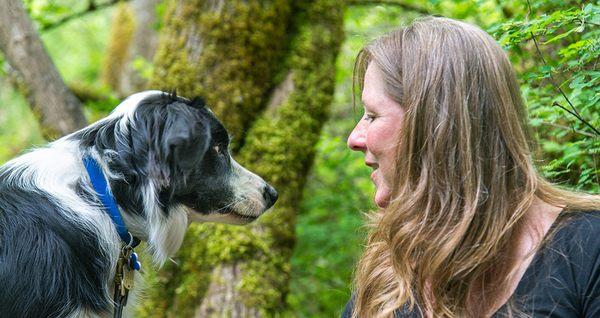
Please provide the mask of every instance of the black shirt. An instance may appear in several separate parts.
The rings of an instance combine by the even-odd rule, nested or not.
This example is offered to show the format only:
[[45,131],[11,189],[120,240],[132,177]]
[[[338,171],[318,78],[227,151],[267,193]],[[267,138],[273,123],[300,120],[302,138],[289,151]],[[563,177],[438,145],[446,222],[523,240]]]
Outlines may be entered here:
[[[552,236],[537,253],[521,279],[511,299],[515,307],[531,317],[600,317],[600,210],[591,212],[569,212],[560,214],[549,231]],[[396,311],[395,316],[399,318],[414,318],[421,317],[417,308],[410,312],[406,307]],[[346,306],[341,318],[350,318],[353,306],[352,298]],[[508,307],[505,305],[492,316],[495,318],[508,317]]]

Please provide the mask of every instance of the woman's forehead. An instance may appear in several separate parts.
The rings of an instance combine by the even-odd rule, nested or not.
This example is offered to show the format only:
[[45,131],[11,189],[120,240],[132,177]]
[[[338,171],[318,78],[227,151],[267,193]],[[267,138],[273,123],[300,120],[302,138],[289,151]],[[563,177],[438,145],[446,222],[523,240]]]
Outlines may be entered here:
[[387,99],[385,88],[385,82],[383,78],[383,73],[374,63],[370,63],[365,73],[364,80],[363,89],[361,98],[363,106],[367,109],[374,108],[385,103]]

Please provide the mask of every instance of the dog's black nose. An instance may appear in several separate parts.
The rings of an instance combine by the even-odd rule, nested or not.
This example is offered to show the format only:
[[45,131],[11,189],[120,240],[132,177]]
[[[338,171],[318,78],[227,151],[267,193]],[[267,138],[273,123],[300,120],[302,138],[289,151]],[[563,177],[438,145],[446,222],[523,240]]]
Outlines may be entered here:
[[263,196],[267,205],[267,209],[273,206],[277,200],[278,198],[278,194],[276,190],[271,186],[267,184],[264,189],[263,192]]

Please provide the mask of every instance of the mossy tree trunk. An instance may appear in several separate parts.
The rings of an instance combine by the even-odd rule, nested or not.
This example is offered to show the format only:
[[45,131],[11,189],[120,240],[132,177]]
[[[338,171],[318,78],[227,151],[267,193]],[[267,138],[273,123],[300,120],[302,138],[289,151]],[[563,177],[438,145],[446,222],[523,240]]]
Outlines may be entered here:
[[157,7],[162,0],[133,0],[129,2],[122,2],[116,8],[111,24],[111,31],[105,58],[102,67],[102,81],[121,97],[126,97],[145,88],[147,80],[145,72],[155,53],[158,39],[156,28],[158,22]]
[[166,20],[155,61],[155,74],[150,86],[159,89],[177,89],[179,94],[186,96],[202,95],[233,136],[237,160],[270,182],[280,192],[280,199],[274,209],[249,226],[244,227],[209,224],[191,225],[182,249],[175,259],[178,265],[170,264],[155,278],[157,285],[149,291],[149,297],[138,312],[141,317],[272,317],[284,311],[290,272],[290,259],[295,241],[295,219],[307,173],[312,163],[316,144],[333,96],[336,58],[343,36],[343,2],[332,0],[294,1],[275,0],[271,1],[182,1],[173,2],[166,13]]
[[128,55],[136,25],[134,18],[133,11],[129,4],[124,2],[117,5],[111,24],[110,37],[108,43],[106,52],[102,66],[101,76],[103,83],[118,92],[120,85],[121,74],[124,68]]

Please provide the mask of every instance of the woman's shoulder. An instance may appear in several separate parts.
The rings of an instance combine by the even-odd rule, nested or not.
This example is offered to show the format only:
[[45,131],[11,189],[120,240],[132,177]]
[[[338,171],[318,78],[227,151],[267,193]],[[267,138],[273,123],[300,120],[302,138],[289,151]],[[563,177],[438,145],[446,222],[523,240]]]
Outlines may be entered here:
[[[569,235],[575,235],[579,238],[585,238],[600,239],[600,210],[592,210],[582,211],[576,210],[578,211],[563,211],[555,222],[556,234],[562,234],[562,236]],[[590,235],[592,234],[598,234],[596,235]]]
[[550,262],[559,267],[576,267],[580,269],[590,266],[596,266],[598,260],[600,260],[600,210],[591,210],[587,211],[565,211],[561,213],[549,233],[549,237],[542,248],[540,257]]
[[344,308],[344,309],[341,315],[341,318],[351,318],[352,316],[354,306],[354,302],[355,296],[353,293],[352,295]]
[[553,312],[558,316],[565,317],[573,316],[598,317],[583,314],[590,305],[590,299],[600,299],[600,211],[589,210],[591,211],[563,211],[553,225],[550,236],[541,249],[523,277],[515,293],[515,297],[526,312],[535,313],[531,316],[544,313]]

